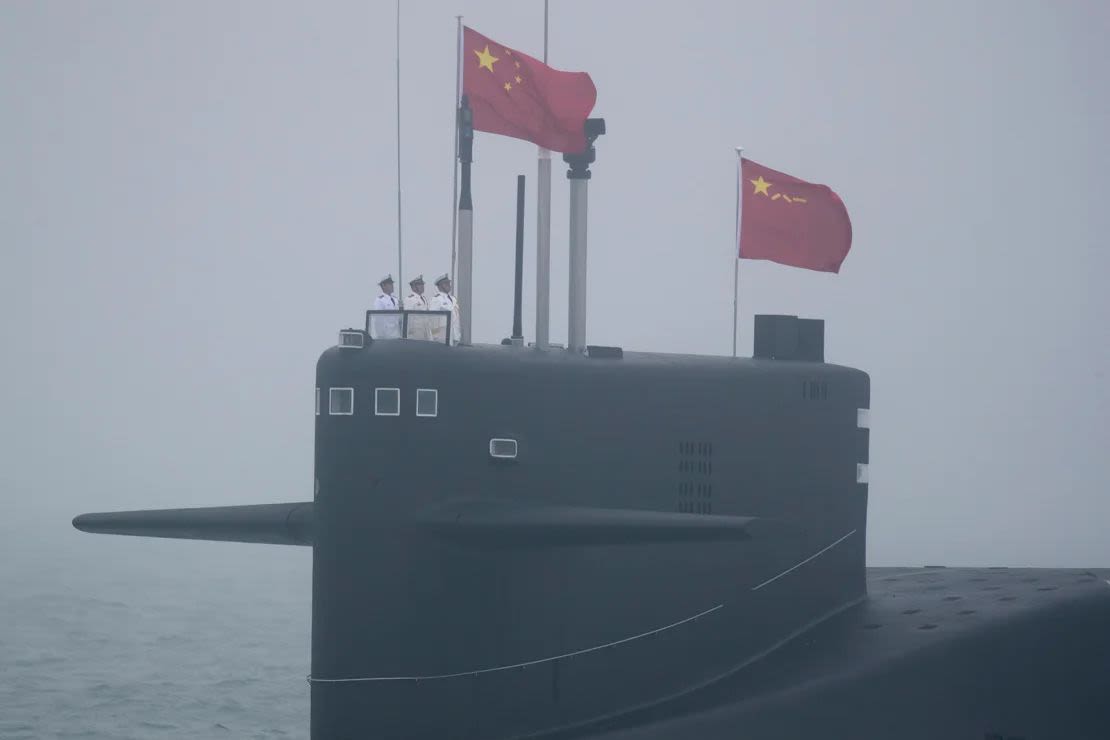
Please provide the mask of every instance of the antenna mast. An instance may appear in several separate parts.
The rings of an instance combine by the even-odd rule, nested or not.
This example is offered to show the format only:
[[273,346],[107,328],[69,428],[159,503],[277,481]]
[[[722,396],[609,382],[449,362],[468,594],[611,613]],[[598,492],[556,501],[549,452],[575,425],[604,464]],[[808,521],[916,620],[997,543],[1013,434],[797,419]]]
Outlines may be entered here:
[[396,285],[404,285],[404,279],[402,253],[402,205],[401,182],[401,86],[400,71],[400,0],[397,0],[396,5],[396,149],[397,171],[397,229],[398,271],[396,281]]
[[[550,220],[551,198],[551,155],[549,150],[539,146],[538,152],[537,205],[536,282],[536,328],[535,347],[541,350],[548,349],[550,320],[550,237],[551,233]],[[548,0],[544,1],[544,31],[543,64],[548,64]]]
[[457,215],[459,160],[459,110],[461,102],[461,84],[462,74],[461,67],[463,27],[461,23],[462,15],[456,15],[457,24],[456,75],[456,92],[453,109],[454,129],[454,167],[452,205],[451,252],[451,268],[449,274],[454,282],[456,269],[457,243]]

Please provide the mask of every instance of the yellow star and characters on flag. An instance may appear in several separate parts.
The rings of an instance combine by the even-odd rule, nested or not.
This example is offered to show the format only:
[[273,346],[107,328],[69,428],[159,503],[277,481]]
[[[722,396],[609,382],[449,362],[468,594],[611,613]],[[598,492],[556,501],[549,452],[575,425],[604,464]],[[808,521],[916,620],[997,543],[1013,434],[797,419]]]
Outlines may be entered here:
[[805,198],[797,196],[792,196],[782,193],[777,193],[771,194],[770,189],[773,185],[773,183],[766,181],[760,174],[757,179],[748,180],[754,186],[753,195],[763,195],[768,197],[772,200],[777,200],[781,199],[789,203],[801,203],[803,204],[807,202]]
[[[501,57],[495,57],[491,52],[488,43],[483,50],[479,51],[475,49],[473,52],[477,57],[478,65],[479,69],[486,69],[494,74],[494,63],[501,61]],[[506,92],[512,91],[513,86],[512,82],[506,81],[502,86]],[[519,74],[515,74],[512,79],[518,85],[524,81]],[[505,56],[511,56],[512,52],[508,49],[503,49],[502,52]],[[519,70],[522,67],[519,61],[514,60],[515,69]]]

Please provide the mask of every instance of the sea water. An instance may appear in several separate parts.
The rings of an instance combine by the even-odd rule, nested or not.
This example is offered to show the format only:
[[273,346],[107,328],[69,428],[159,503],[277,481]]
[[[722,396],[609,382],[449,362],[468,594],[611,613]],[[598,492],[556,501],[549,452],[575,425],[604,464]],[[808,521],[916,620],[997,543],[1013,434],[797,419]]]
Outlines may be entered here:
[[308,737],[311,552],[309,548],[171,541],[72,533],[39,547],[28,537],[18,546],[0,548],[0,738],[6,740],[69,738],[153,740],[159,738],[304,738]]

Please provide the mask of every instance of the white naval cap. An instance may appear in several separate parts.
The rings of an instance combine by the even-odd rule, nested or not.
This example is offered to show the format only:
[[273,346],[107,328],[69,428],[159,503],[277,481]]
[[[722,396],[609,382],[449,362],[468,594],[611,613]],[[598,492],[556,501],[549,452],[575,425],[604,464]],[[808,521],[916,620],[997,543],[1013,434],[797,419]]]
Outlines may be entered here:
[[446,273],[445,273],[435,279],[435,285],[437,286],[443,282],[450,280],[450,276]]
[[378,284],[382,285],[386,283],[393,283],[393,279],[391,274],[388,274],[380,280]]
[[423,284],[424,282],[423,275],[421,274],[409,281],[410,286],[416,284]]

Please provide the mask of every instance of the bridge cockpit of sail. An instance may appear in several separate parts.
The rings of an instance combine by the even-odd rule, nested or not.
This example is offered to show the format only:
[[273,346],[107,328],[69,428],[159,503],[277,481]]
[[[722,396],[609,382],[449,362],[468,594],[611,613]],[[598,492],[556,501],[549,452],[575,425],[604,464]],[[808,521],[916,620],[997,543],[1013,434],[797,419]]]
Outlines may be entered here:
[[452,312],[432,310],[427,311],[401,310],[367,310],[365,330],[367,336],[373,340],[412,339],[422,341],[430,341],[448,344],[452,329]]

